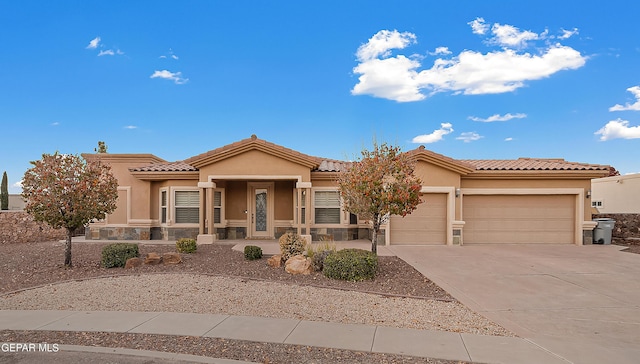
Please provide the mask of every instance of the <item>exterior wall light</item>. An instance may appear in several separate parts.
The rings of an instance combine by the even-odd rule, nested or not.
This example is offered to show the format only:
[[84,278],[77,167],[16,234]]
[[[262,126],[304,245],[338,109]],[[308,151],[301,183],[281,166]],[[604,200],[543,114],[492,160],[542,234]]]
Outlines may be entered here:
[[455,191],[455,197],[458,198],[460,196],[461,192],[460,188],[456,188]]

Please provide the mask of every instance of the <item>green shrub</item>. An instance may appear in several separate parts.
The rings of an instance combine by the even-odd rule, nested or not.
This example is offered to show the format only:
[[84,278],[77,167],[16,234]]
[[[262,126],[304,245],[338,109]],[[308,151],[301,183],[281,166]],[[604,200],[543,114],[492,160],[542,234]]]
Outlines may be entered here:
[[176,243],[176,248],[179,253],[194,253],[197,249],[197,244],[195,239],[185,238],[180,238]]
[[378,267],[378,260],[377,255],[369,251],[358,249],[344,249],[333,254],[329,254],[324,261],[323,270],[325,276],[329,278],[351,281],[359,281],[374,278]]
[[252,260],[261,259],[263,254],[262,250],[260,247],[252,245],[248,245],[244,247],[244,256],[246,260]]
[[126,261],[130,258],[139,257],[139,252],[138,245],[131,243],[113,243],[115,244],[110,244],[104,247],[102,251],[102,259],[101,263],[103,267],[107,268],[118,267],[125,267]]
[[280,250],[282,256],[282,260],[285,261],[292,257],[297,255],[301,255],[305,252],[306,240],[297,234],[295,233],[289,232],[282,235],[279,240]]

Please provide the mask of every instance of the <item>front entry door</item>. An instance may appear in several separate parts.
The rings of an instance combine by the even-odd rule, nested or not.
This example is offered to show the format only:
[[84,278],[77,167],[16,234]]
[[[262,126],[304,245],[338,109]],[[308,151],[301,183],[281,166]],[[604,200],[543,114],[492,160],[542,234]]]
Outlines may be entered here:
[[268,184],[253,184],[251,190],[251,233],[252,237],[260,238],[261,237],[268,238],[272,236],[271,230],[272,212],[273,211],[272,200],[270,194],[271,189],[270,189]]

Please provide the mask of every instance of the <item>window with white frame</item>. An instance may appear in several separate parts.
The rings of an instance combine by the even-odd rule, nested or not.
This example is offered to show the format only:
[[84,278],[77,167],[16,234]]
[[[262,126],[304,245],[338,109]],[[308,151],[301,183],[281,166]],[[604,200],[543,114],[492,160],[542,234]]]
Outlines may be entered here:
[[[298,194],[294,192],[294,198],[296,202],[296,209],[300,209],[301,211],[301,223],[304,224],[306,219],[305,213],[306,207],[305,209],[306,203],[306,191],[303,190],[301,194],[301,198],[299,202],[298,198]],[[297,223],[297,212],[294,212],[294,216]]]
[[160,204],[160,215],[162,225],[167,223],[168,201],[168,194],[167,190],[161,190],[160,195],[161,193]]
[[214,224],[220,224],[222,220],[222,191],[220,190],[215,190],[213,194],[213,202]]
[[177,190],[174,195],[175,223],[192,223],[196,224],[199,223],[199,191],[195,190]]
[[603,207],[603,201],[601,200],[593,200],[591,204],[593,208],[599,208]]
[[314,202],[315,224],[340,224],[340,198],[339,191],[335,190],[336,191],[315,191],[314,196]]

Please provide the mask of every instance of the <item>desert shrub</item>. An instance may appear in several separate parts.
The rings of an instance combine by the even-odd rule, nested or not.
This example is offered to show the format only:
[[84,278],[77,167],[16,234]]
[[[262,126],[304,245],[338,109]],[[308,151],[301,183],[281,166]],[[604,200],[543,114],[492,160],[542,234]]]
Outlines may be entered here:
[[311,259],[312,259],[312,268],[316,271],[322,271],[324,266],[324,263],[327,257],[331,254],[335,253],[335,250],[322,250],[320,251],[315,251]]
[[105,246],[102,250],[102,259],[101,263],[103,267],[107,268],[118,267],[125,267],[126,261],[130,258],[139,257],[139,252],[138,245],[131,243],[115,243]]
[[261,259],[263,254],[262,250],[260,247],[252,245],[248,245],[244,247],[244,256],[246,260],[252,260]]
[[377,255],[369,251],[358,249],[345,249],[328,255],[324,261],[323,270],[325,276],[329,278],[351,281],[359,281],[374,278],[378,267],[378,260]]
[[280,251],[282,256],[282,260],[285,261],[292,257],[297,255],[301,255],[305,252],[306,240],[297,234],[295,233],[289,232],[282,235],[279,240]]
[[185,238],[180,238],[176,243],[176,248],[179,253],[194,253],[197,249],[197,244],[195,239]]

